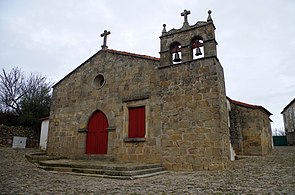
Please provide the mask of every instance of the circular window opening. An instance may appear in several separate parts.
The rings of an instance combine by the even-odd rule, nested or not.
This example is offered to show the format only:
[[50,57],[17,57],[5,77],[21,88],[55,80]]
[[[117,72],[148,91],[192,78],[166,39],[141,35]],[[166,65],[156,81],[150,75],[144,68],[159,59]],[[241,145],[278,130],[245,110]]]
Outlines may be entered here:
[[101,74],[100,74],[96,76],[94,80],[94,82],[93,82],[95,87],[100,88],[105,84],[105,79],[103,75]]

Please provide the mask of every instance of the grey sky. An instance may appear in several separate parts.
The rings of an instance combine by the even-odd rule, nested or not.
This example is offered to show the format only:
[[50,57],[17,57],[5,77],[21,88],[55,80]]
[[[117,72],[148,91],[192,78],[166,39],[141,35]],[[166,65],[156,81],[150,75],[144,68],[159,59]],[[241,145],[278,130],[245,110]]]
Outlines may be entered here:
[[227,94],[230,98],[252,104],[262,105],[273,113],[272,120],[272,128],[279,128],[284,127],[280,112],[295,96],[295,65],[294,61],[295,49],[295,0],[259,0],[251,1],[208,0],[204,1],[198,0],[152,0],[146,1],[126,0],[122,1],[108,0],[87,0],[83,1],[73,0],[0,0],[0,66],[8,70],[15,66],[22,68],[26,73],[39,72],[47,76],[54,82],[58,81],[100,49],[102,42],[100,35],[105,29],[111,31],[108,41],[108,48],[159,57],[160,37],[163,23],[167,24],[167,30],[182,27],[183,18],[179,14],[185,9],[190,10],[191,14],[187,17],[191,25],[199,21],[205,21],[207,17],[207,10],[212,9],[212,16],[216,29],[216,37],[218,44],[218,57],[224,69],[225,74]]

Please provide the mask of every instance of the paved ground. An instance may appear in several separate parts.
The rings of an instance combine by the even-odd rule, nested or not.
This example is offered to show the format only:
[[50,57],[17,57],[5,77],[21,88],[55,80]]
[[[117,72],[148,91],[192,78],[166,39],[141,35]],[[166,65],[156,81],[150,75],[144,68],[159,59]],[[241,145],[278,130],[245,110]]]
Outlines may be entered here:
[[0,194],[133,194],[159,194],[163,195],[168,194],[295,194],[295,147],[279,147],[275,148],[272,155],[264,157],[254,157],[238,160],[231,163],[231,167],[228,171],[212,172],[171,172],[167,174],[153,177],[134,180],[117,180],[69,175],[64,173],[52,173],[36,168],[36,165],[30,163],[24,158],[25,153],[30,152],[31,149],[16,150],[0,147]]

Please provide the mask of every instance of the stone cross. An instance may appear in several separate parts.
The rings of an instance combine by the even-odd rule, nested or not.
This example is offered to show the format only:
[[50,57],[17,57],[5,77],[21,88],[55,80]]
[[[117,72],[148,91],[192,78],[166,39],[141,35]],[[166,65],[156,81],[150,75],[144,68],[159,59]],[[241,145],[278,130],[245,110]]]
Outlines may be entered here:
[[190,13],[190,11],[185,9],[181,14],[181,16],[184,16],[184,23],[182,24],[186,25],[190,24],[188,22],[187,15],[191,14]]
[[103,45],[101,46],[103,50],[108,48],[106,44],[107,42],[107,35],[111,34],[110,31],[104,30],[104,31],[101,35],[101,37],[105,37],[103,39]]

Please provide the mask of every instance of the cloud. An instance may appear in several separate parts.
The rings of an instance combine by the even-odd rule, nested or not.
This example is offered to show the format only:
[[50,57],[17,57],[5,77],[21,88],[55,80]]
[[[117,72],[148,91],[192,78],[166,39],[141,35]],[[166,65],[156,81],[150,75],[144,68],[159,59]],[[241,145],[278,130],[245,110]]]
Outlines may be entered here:
[[159,57],[160,42],[159,37],[161,33],[163,23],[167,24],[167,30],[181,27],[184,19],[179,14],[185,9],[190,10],[189,20],[190,24],[194,24],[198,21],[206,21],[208,9],[212,10],[212,16],[216,29],[216,38],[218,43],[218,57],[224,69],[227,93],[231,98],[255,104],[261,104],[272,112],[276,127],[282,127],[282,121],[280,112],[295,96],[294,86],[295,80],[294,74],[295,69],[293,56],[295,52],[295,22],[295,1],[291,0],[278,1],[274,0],[258,0],[253,3],[246,1],[224,1],[210,0],[206,1],[176,0],[127,1],[102,0],[98,1],[94,0],[81,1],[71,0],[54,0],[50,1],[40,0],[1,0],[0,5],[0,66],[8,69],[14,66],[19,66],[26,72],[42,72],[55,81],[59,80],[99,50],[102,43],[100,35],[105,29],[112,32],[107,41],[110,48]]

